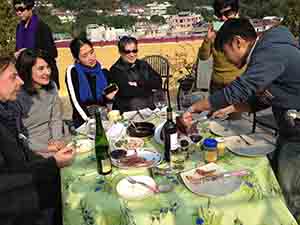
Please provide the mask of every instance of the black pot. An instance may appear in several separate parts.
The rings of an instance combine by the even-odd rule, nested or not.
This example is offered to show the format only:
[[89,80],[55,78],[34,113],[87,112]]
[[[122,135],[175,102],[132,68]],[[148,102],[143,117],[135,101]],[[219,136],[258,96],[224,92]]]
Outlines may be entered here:
[[151,123],[147,122],[134,122],[135,127],[131,124],[127,129],[127,134],[132,137],[141,137],[139,138],[146,137],[152,137],[154,134],[155,129],[155,125]]

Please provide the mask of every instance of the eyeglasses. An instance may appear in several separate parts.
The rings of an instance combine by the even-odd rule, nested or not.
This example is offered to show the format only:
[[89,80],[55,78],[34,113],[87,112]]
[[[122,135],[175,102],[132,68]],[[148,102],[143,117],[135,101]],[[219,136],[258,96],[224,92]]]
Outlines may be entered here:
[[123,53],[128,54],[133,53],[137,53],[138,51],[138,49],[128,50],[125,49],[123,52]]
[[25,12],[23,11],[30,9],[28,7],[24,7],[20,6],[21,7],[15,7],[15,11],[18,12]]

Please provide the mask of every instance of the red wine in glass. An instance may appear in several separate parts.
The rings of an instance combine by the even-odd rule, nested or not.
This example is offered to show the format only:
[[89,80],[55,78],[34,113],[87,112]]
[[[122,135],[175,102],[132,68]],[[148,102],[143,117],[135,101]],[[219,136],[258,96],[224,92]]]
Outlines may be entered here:
[[190,138],[192,141],[192,142],[196,144],[197,143],[200,141],[202,140],[200,139],[204,138],[199,134],[192,134],[191,133]]

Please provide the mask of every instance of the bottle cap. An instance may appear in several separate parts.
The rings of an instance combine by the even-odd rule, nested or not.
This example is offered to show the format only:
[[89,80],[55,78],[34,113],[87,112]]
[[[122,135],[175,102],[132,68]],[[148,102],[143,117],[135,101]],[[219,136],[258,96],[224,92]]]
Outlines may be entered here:
[[206,138],[203,143],[204,147],[211,148],[216,148],[217,146],[217,141],[215,139],[211,138]]

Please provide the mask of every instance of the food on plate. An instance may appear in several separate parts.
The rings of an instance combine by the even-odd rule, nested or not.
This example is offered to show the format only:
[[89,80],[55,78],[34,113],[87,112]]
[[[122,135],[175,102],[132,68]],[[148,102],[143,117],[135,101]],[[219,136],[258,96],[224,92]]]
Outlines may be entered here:
[[196,184],[197,183],[201,183],[204,179],[205,178],[209,177],[213,177],[217,175],[215,169],[211,170],[196,169],[193,175],[187,175],[186,177],[189,182],[192,183]]
[[154,160],[148,160],[142,157],[137,156],[137,154],[135,154],[131,156],[128,156],[120,160],[120,164],[121,166],[130,167],[147,167],[153,164],[154,162]]
[[139,138],[129,138],[127,139],[122,139],[116,142],[115,145],[117,148],[121,148],[135,150],[143,147],[144,143],[143,139]]

